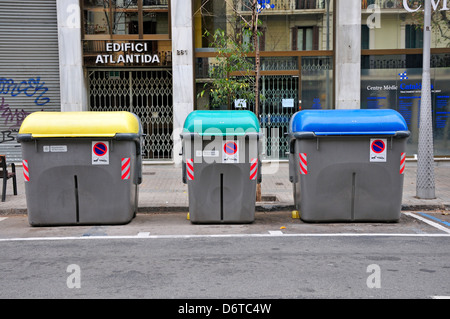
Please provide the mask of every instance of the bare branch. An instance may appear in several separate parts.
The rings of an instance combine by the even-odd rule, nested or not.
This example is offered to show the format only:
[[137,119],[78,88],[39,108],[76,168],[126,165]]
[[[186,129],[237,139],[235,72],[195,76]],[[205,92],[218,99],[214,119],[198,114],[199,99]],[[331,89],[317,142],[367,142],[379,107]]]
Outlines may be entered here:
[[232,9],[232,10],[236,15],[237,16],[241,18],[245,24],[250,25],[250,23],[245,19],[243,15],[239,13],[237,9],[232,2],[230,5],[230,0],[225,0],[226,5],[230,8]]
[[206,0],[200,7],[197,11],[194,12],[194,16],[198,14],[202,14],[203,13],[203,9],[208,13],[210,13],[205,7],[208,2],[213,1],[211,0]]

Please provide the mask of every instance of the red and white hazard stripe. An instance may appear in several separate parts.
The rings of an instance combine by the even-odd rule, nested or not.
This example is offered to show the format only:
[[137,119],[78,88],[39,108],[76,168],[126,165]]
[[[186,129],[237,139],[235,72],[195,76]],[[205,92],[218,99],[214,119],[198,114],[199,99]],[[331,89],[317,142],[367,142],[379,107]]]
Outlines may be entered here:
[[29,173],[28,162],[27,160],[23,160],[23,172],[25,181],[28,182],[30,181]]
[[258,168],[258,159],[254,158],[251,159],[250,168],[250,180],[256,180],[257,176]]
[[305,153],[299,153],[299,160],[300,174],[303,175],[307,175],[308,173],[307,156],[307,154]]
[[122,180],[129,180],[131,175],[131,159],[129,158],[122,158],[121,163],[121,176]]
[[186,159],[186,169],[188,180],[194,180],[194,168],[193,163],[194,165],[193,159]]
[[404,174],[405,169],[405,165],[406,153],[401,152],[403,153],[401,153],[400,164],[400,174]]

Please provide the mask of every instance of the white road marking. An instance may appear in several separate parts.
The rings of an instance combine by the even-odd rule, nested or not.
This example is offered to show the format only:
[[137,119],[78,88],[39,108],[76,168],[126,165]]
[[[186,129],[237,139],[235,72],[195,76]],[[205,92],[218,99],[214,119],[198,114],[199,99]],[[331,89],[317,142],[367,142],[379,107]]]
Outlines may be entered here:
[[139,232],[137,235],[137,237],[142,238],[140,237],[144,237],[145,238],[150,236],[150,232]]
[[283,232],[281,231],[268,231],[270,235],[274,236],[278,236],[283,235]]
[[[83,240],[128,239],[185,239],[208,238],[258,238],[281,237],[285,238],[290,237],[344,237],[411,237],[450,238],[450,229],[443,226],[430,220],[409,212],[404,214],[424,222],[444,232],[444,233],[428,233],[423,234],[409,233],[297,233],[287,234],[278,230],[257,234],[197,234],[175,235],[153,235],[149,232],[140,232],[136,235],[110,236],[106,235],[96,236],[80,236],[58,237],[32,237],[0,238],[0,242],[38,241],[66,241]],[[0,217],[0,221],[7,219],[7,217]]]
[[428,224],[440,230],[449,234],[450,234],[450,229],[446,228],[446,227],[439,224],[421,216],[419,216],[413,213],[410,213],[406,212],[405,215],[415,218]]
[[158,235],[140,236],[136,235],[130,236],[89,236],[57,237],[35,237],[13,238],[0,238],[0,242],[32,241],[52,241],[85,240],[101,240],[124,239],[186,239],[209,238],[258,238],[281,237],[285,238],[290,237],[419,237],[450,238],[450,234],[418,234],[374,233],[337,233],[339,234],[332,233],[328,234],[324,233],[316,234],[284,234],[286,233],[278,234],[272,234],[266,233],[264,234],[227,234],[193,235]]

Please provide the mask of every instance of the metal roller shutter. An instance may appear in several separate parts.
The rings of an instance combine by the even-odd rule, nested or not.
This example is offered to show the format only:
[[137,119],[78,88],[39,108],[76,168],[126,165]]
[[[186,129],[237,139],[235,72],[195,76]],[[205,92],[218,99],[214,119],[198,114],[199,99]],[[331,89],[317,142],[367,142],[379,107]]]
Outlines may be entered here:
[[20,145],[16,140],[17,133],[24,118],[29,114],[36,111],[60,111],[60,92],[58,38],[56,0],[0,0],[0,136],[0,154],[6,154],[8,162],[16,162],[21,161],[21,150]]

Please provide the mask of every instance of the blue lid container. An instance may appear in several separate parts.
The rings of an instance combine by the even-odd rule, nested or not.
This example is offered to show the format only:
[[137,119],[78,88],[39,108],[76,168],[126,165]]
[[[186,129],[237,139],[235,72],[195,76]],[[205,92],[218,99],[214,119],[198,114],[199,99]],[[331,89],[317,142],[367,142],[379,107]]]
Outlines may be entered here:
[[289,132],[291,136],[298,137],[331,136],[341,136],[380,135],[403,137],[408,137],[410,134],[406,122],[400,113],[391,109],[353,109],[349,110],[306,110],[295,113],[291,118]]

